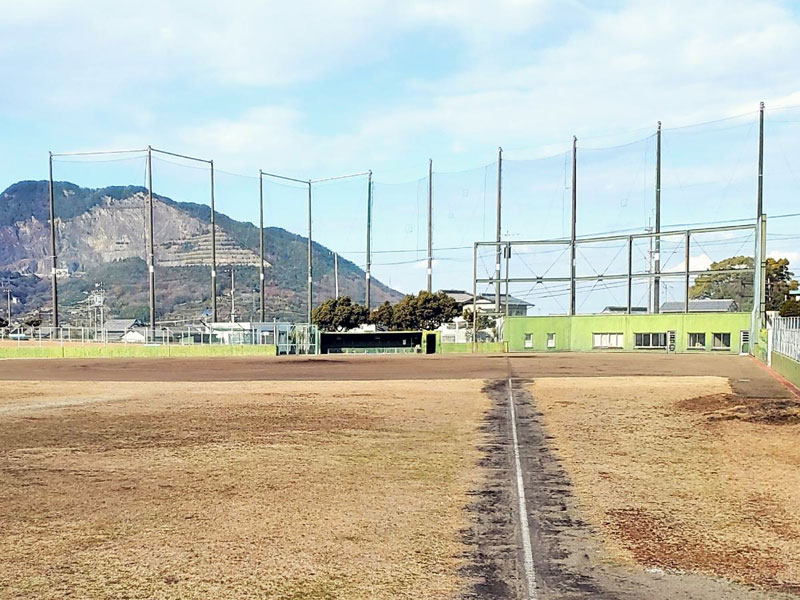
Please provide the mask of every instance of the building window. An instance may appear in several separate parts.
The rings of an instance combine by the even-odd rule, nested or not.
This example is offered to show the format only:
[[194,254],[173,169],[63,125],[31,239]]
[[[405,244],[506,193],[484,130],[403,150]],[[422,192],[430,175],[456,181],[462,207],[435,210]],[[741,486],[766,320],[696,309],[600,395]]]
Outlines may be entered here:
[[706,342],[706,338],[705,333],[688,333],[688,349],[705,349]]
[[640,348],[666,348],[666,333],[635,333],[635,347]]
[[712,347],[715,349],[730,349],[731,345],[731,333],[713,333],[713,342]]
[[593,333],[593,348],[623,348],[623,333]]
[[528,349],[532,349],[533,347],[533,334],[531,333],[526,333],[525,335],[524,344],[524,348]]
[[547,336],[547,348],[555,348],[556,346],[556,334],[554,333],[548,333]]

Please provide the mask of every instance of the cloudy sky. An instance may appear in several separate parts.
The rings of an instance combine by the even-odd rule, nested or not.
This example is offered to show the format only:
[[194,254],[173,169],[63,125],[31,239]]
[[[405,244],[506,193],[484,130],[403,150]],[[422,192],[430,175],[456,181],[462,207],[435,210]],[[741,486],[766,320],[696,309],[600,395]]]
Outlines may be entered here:
[[[744,182],[731,215],[718,212],[732,202],[721,196],[704,209],[694,197],[677,198],[666,222],[681,223],[751,215],[755,112],[762,99],[769,109],[800,105],[800,4],[786,0],[609,0],[385,1],[203,2],[191,1],[118,3],[84,0],[50,0],[36,3],[4,1],[0,23],[0,131],[3,184],[45,176],[47,151],[156,146],[214,159],[222,170],[252,174],[261,168],[309,179],[372,169],[377,182],[396,183],[425,177],[429,157],[438,171],[457,171],[490,164],[502,144],[509,160],[534,159],[567,151],[574,133],[589,162],[592,149],[650,137],[659,119],[667,129],[735,116],[733,133],[685,138],[681,150],[681,186],[695,185],[704,163],[719,169],[702,183]],[[651,210],[652,145],[644,141],[613,166],[598,158],[597,190],[605,186],[613,219],[601,194],[583,212],[582,232],[609,230],[617,221],[618,208],[627,208],[624,227],[644,227]],[[563,233],[563,160],[557,157],[549,174],[553,188],[536,209],[554,215],[546,235]],[[781,173],[797,181],[800,165],[795,146],[782,146]],[[782,191],[767,199],[767,212],[790,213],[796,199]],[[790,110],[767,114],[785,129],[800,116]],[[527,223],[507,235],[540,237]],[[600,172],[624,183],[625,193],[603,180]],[[579,189],[591,198],[592,180],[579,180]],[[786,241],[777,250],[795,254],[796,240]],[[717,149],[725,156],[725,166],[710,159]],[[397,285],[414,287],[400,276]],[[539,167],[531,162],[531,178]]]

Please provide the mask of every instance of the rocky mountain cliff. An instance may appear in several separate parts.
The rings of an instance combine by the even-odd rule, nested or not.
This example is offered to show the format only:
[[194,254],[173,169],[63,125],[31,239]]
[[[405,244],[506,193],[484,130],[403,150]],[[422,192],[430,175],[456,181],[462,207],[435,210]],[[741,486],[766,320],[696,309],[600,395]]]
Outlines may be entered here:
[[[147,312],[146,223],[146,189],[139,187],[82,188],[67,182],[55,183],[56,231],[61,313],[76,324],[83,318],[81,304],[89,291],[102,284],[112,316],[145,317]],[[209,206],[180,202],[154,195],[157,307],[161,319],[195,318],[210,305],[211,226]],[[49,272],[48,182],[44,181],[23,181],[9,187],[0,196],[0,269],[17,289],[25,311],[48,306],[49,296],[41,282]],[[235,220],[216,212],[218,302],[222,319],[230,315],[230,269],[235,269],[237,320],[254,318],[257,305],[259,229],[252,224]],[[284,229],[265,228],[265,258],[268,318],[303,319],[305,312],[307,239]],[[315,304],[334,295],[333,251],[315,243],[313,247]],[[364,295],[364,273],[359,267],[339,257],[340,292],[360,301]],[[372,279],[372,303],[399,299],[401,294]]]

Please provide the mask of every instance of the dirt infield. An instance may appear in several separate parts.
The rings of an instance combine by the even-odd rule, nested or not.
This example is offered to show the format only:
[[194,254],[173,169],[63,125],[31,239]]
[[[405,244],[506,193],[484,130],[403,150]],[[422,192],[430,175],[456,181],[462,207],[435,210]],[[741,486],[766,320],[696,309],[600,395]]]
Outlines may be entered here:
[[[779,401],[744,398],[733,393],[726,379],[718,377],[613,377],[601,379],[553,378],[536,380],[530,388],[546,432],[553,437],[552,448],[568,474],[583,515],[601,534],[606,556],[613,564],[635,564],[669,573],[689,572],[737,581],[764,589],[800,594],[800,445],[800,401],[793,399]],[[744,591],[728,590],[730,597],[743,597]]]
[[520,534],[510,449],[509,401],[516,407],[539,599],[718,600],[771,600],[797,594],[798,513],[796,436],[800,421],[800,402],[765,368],[750,358],[726,355],[673,355],[637,353],[455,356],[381,356],[184,359],[0,360],[0,598],[79,597],[104,598],[276,598],[280,599],[421,598],[507,600],[527,597],[521,576]]
[[728,355],[671,355],[644,353],[569,353],[547,354],[368,356],[269,357],[260,358],[122,359],[26,359],[0,360],[0,380],[89,381],[235,381],[298,380],[321,381],[474,379],[489,380],[503,379],[509,376],[528,378],[562,376],[585,377],[654,375],[673,376],[713,375],[729,378],[736,389],[751,397],[785,397],[789,392],[754,359]]
[[425,382],[335,383],[208,383],[200,389],[191,384],[93,384],[90,391],[84,383],[20,383],[0,407],[0,476],[0,598],[273,598],[277,599],[452,598],[462,593],[470,581],[458,575],[466,560],[460,532],[468,526],[468,491],[478,486],[479,425],[489,403],[478,382],[460,380],[432,389]]

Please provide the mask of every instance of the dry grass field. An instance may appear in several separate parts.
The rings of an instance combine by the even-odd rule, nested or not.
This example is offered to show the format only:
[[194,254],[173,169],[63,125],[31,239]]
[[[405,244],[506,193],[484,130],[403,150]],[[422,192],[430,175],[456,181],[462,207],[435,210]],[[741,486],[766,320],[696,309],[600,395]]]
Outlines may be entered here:
[[579,504],[592,525],[602,533],[610,560],[666,569],[694,571],[774,589],[800,593],[800,405],[797,401],[743,398],[733,393],[727,379],[718,377],[611,377],[603,378],[542,378],[530,386],[546,430],[555,437],[551,443],[572,481]]
[[490,404],[477,380],[451,381],[297,382],[174,383],[5,382],[0,412],[0,598],[275,598],[279,599],[450,598],[467,584],[458,572],[465,560],[461,532],[467,525],[468,491],[479,484],[480,423]]

